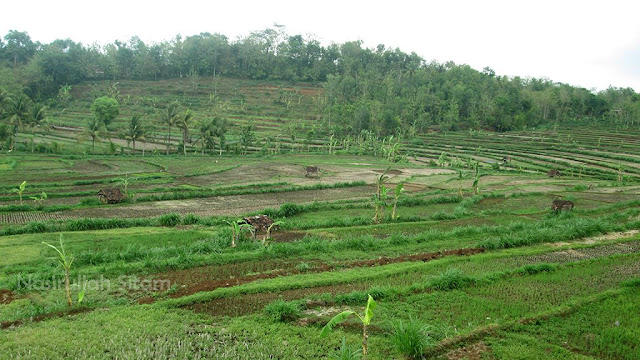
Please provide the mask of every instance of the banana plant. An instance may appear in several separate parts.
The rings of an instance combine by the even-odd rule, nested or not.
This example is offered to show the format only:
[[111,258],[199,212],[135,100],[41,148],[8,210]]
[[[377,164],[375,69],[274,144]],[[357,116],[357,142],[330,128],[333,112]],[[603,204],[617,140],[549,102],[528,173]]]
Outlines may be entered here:
[[376,192],[373,197],[374,206],[375,210],[373,221],[375,223],[379,223],[384,217],[384,210],[386,206],[386,201],[388,192],[388,188],[384,185],[387,180],[389,180],[389,176],[385,175],[389,172],[390,168],[389,166],[379,177],[376,182]]
[[[63,237],[60,233],[59,243],[60,241],[60,248],[45,242],[41,242],[45,245],[55,250],[58,254],[58,259],[64,270],[65,274],[65,290],[68,306],[70,307],[73,305],[71,297],[70,286],[70,270],[74,260],[73,256],[67,254],[64,248],[63,243]],[[84,290],[79,297],[80,303],[84,297]]]
[[373,311],[377,305],[372,296],[368,294],[368,299],[366,307],[362,316],[353,311],[349,310],[340,313],[332,318],[324,327],[321,332],[320,336],[323,337],[327,336],[330,331],[337,325],[345,321],[350,317],[354,315],[360,320],[363,326],[362,354],[364,359],[366,358],[368,347],[368,337],[367,328],[370,324],[373,316]]
[[252,226],[248,224],[244,223],[240,224],[238,221],[233,221],[231,222],[227,221],[227,223],[231,226],[232,234],[232,240],[231,247],[235,247],[237,246],[236,241],[240,239],[241,231],[244,229],[252,229]]
[[19,195],[20,201],[20,205],[23,205],[23,199],[22,197],[26,187],[27,182],[25,181],[24,180],[18,188],[16,188],[12,189],[12,192],[16,193]]
[[273,223],[267,228],[266,235],[263,237],[262,242],[263,247],[266,243],[267,239],[270,239],[271,237],[271,233],[272,229],[276,227],[284,224],[284,221],[277,221]]
[[475,175],[472,187],[473,187],[474,195],[478,195],[479,193],[478,184],[479,186],[479,165],[476,161],[475,168]]
[[397,208],[399,199],[401,195],[404,191],[404,183],[400,183],[396,185],[394,193],[394,201],[392,213],[392,218],[394,221],[397,217]]
[[42,203],[48,198],[47,193],[43,191],[40,195],[39,197],[30,197],[31,201],[32,199],[36,205],[36,207],[40,208],[42,207]]

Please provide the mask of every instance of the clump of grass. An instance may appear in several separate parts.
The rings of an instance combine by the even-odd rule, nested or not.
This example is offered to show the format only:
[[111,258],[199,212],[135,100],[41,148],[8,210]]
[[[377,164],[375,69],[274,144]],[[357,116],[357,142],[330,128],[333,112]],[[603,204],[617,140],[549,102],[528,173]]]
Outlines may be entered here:
[[552,272],[556,270],[557,266],[553,264],[545,263],[542,263],[538,264],[534,264],[526,265],[517,271],[519,272],[526,275],[532,275],[544,272]]
[[432,278],[428,281],[428,286],[436,290],[443,291],[459,289],[467,286],[477,281],[475,279],[465,275],[460,270],[455,268],[452,268],[439,275]]
[[428,336],[428,327],[415,319],[411,318],[407,323],[400,321],[393,324],[393,332],[390,339],[398,351],[408,359],[422,359],[423,350],[433,344],[435,341]]
[[187,214],[182,220],[182,224],[185,225],[193,225],[198,224],[201,222],[201,218],[198,216],[194,214]]
[[311,265],[305,262],[302,262],[297,265],[296,266],[296,270],[303,273],[306,272],[307,272],[312,269]]
[[98,198],[92,197],[85,197],[87,198],[83,198],[80,202],[80,205],[85,206],[98,206],[102,204]]
[[174,227],[179,224],[180,224],[181,220],[181,218],[179,214],[175,213],[171,213],[169,214],[163,215],[159,217],[158,221],[161,227],[162,226],[170,227]]
[[357,360],[362,358],[362,349],[355,347],[350,346],[346,343],[346,339],[347,338],[343,337],[341,346],[339,350],[332,357],[332,359],[337,360]]
[[299,318],[301,314],[299,307],[297,303],[282,301],[284,300],[278,300],[269,304],[265,307],[265,311],[270,318],[275,321],[280,322],[284,322],[293,321]]

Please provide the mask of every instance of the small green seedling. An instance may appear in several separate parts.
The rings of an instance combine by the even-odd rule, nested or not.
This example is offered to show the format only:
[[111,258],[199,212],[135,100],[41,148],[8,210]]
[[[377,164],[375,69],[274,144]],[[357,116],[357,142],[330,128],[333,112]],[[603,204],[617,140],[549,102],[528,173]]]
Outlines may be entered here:
[[366,307],[363,316],[353,311],[349,310],[342,312],[331,319],[324,327],[321,332],[320,336],[327,336],[330,331],[337,325],[342,322],[348,319],[351,315],[355,315],[359,319],[363,325],[363,330],[362,353],[364,359],[367,355],[368,345],[368,339],[367,326],[369,326],[373,315],[373,311],[377,305],[372,296],[368,294],[368,299]]

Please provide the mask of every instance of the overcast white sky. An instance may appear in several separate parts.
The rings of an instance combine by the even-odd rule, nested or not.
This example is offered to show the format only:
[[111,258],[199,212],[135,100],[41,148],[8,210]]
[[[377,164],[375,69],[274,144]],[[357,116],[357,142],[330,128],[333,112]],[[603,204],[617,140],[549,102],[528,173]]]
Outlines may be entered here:
[[87,44],[96,42],[103,44],[137,35],[146,43],[173,39],[177,33],[186,36],[205,32],[225,34],[231,39],[278,24],[285,25],[289,34],[312,34],[324,44],[361,40],[367,48],[382,44],[408,52],[414,51],[428,61],[465,63],[479,70],[488,65],[499,75],[530,77],[546,77],[554,81],[601,90],[610,86],[631,87],[640,92],[640,1],[626,0],[575,1],[571,0],[503,1],[490,0],[486,1],[371,1],[328,0],[320,1],[250,0],[200,1],[190,0],[168,1],[150,1],[25,0],[4,2],[0,8],[0,33],[3,37],[9,30],[27,31],[34,40],[47,43],[59,38],[67,38]]

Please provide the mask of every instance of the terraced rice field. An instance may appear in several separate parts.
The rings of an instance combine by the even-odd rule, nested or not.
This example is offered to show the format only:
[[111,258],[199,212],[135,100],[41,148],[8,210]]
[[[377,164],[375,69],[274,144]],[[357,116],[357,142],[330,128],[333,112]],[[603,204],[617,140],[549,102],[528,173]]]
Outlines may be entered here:
[[[233,155],[48,155],[14,154],[0,156],[0,358],[160,358],[301,359],[334,358],[344,337],[347,347],[359,348],[363,329],[353,317],[322,338],[318,333],[331,317],[345,310],[362,311],[370,294],[377,303],[369,330],[369,359],[407,359],[404,349],[392,341],[399,324],[419,323],[424,344],[417,357],[443,359],[640,359],[640,307],[640,148],[636,135],[595,129],[576,133],[569,128],[557,132],[533,131],[502,134],[474,133],[433,133],[402,141],[404,157],[392,163],[382,154],[358,153],[357,146],[330,153],[320,138],[318,148],[309,152]],[[232,221],[264,213],[279,223],[271,231],[241,232],[232,248]],[[54,252],[42,242],[58,245],[61,235],[66,252],[74,257],[70,275],[72,306],[67,306],[62,270]],[[120,204],[101,204],[95,196],[101,188],[125,187],[128,199]],[[374,195],[380,181],[389,189],[380,221],[374,222]],[[550,206],[555,199],[572,200],[575,209],[553,213]],[[316,89],[282,88],[303,94],[299,110],[310,102]],[[22,206],[13,188],[27,180]],[[305,177],[304,166],[319,166],[319,176]],[[60,121],[72,126],[80,114],[68,114]],[[247,109],[258,105],[258,95],[244,103]],[[256,94],[281,90],[256,86]],[[551,168],[561,171],[560,178],[545,175]],[[233,99],[233,88],[217,90]],[[44,191],[49,196],[43,201],[32,200]],[[166,86],[149,97],[165,96]],[[80,303],[77,295],[84,289],[84,300]],[[266,122],[261,131],[273,131]],[[394,195],[399,183],[405,190]]]

